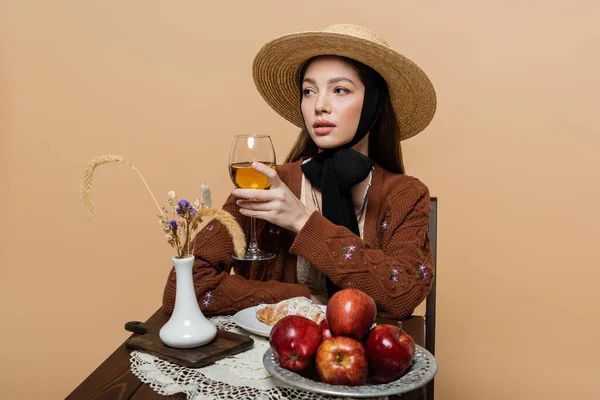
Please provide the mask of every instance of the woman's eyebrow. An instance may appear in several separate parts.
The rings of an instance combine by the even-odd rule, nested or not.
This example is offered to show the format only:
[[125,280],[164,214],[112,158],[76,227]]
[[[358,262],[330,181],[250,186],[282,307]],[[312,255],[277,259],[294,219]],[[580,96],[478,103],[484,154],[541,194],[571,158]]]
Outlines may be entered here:
[[[335,77],[337,78],[333,78],[328,81],[328,84],[332,84],[337,83],[343,81],[347,81],[356,86],[356,85],[350,78],[344,77]],[[316,81],[311,78],[305,77],[302,82],[306,82],[315,85],[317,84]]]
[[311,84],[316,85],[316,81],[310,78],[305,77],[303,80],[303,82],[306,82]]
[[347,81],[356,86],[354,82],[349,78],[345,77],[336,77],[338,78],[333,78],[328,81],[328,84],[338,83],[342,81]]

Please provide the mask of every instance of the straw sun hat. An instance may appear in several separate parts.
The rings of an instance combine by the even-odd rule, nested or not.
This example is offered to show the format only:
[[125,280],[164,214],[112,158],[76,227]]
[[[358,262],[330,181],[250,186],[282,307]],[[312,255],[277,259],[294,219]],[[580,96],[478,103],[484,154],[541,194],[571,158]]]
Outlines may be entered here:
[[421,132],[432,120],[436,107],[436,95],[432,84],[424,72],[412,61],[395,51],[381,38],[374,33],[360,26],[347,24],[331,25],[322,31],[312,31],[289,34],[273,40],[264,45],[255,57],[253,65],[253,79],[260,94],[273,109],[286,119],[299,127],[304,127],[300,107],[300,89],[298,81],[298,74],[304,63],[312,57],[322,55],[336,55],[353,59],[369,66],[379,73],[387,82],[393,107],[398,123],[399,139],[404,140]]

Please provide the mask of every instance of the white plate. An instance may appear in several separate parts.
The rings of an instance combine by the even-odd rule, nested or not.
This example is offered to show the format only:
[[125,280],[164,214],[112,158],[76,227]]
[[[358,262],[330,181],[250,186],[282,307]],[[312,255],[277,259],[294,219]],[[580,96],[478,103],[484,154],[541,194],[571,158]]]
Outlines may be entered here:
[[[236,313],[233,317],[234,322],[240,327],[245,330],[252,333],[260,336],[269,337],[272,328],[271,326],[260,321],[256,316],[255,309],[256,311],[256,306],[253,306],[240,311]],[[327,306],[323,305],[318,306],[325,312]]]

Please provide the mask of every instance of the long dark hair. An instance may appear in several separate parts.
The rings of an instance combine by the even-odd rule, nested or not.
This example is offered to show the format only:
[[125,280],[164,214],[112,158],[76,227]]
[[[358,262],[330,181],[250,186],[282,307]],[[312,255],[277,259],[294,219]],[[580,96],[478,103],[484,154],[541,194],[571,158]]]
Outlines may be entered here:
[[[397,121],[391,102],[387,85],[385,85],[385,90],[383,90],[383,106],[381,114],[374,126],[369,133],[369,144],[368,149],[370,158],[385,169],[394,173],[405,174],[400,141],[398,140]],[[303,127],[286,159],[286,163],[293,162],[305,157],[310,157],[314,156],[318,153],[319,149],[308,133]],[[368,73],[377,73],[366,65],[352,59],[344,57],[339,57],[355,68],[364,83],[364,76]],[[303,70],[311,63],[312,59],[305,63]],[[386,82],[382,78],[381,82]]]

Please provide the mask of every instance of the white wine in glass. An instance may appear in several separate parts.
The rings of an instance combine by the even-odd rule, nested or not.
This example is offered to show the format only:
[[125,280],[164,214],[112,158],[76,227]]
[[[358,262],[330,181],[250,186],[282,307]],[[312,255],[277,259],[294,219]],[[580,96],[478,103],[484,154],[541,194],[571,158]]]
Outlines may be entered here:
[[[252,162],[257,161],[275,169],[276,162],[275,153],[270,136],[266,135],[239,135],[234,137],[231,149],[229,161],[229,170],[232,181],[236,187],[243,189],[250,189],[265,190],[269,188],[270,184],[268,178],[263,175],[252,167]],[[245,254],[242,258],[234,257],[239,260],[268,260],[274,258],[275,254],[264,251],[258,248],[256,237],[256,219],[251,216],[250,225],[250,237],[247,249]]]
[[[252,167],[252,162],[243,162],[241,163],[230,164],[230,175],[233,182],[238,188],[253,189],[264,190],[270,188],[270,182],[267,177],[266,177]],[[276,168],[274,163],[259,161],[272,169]]]

